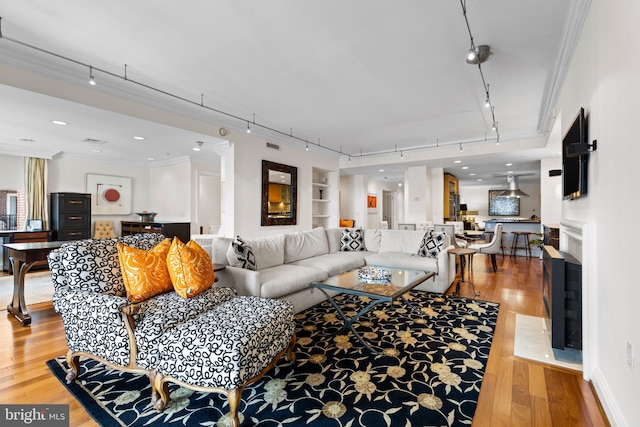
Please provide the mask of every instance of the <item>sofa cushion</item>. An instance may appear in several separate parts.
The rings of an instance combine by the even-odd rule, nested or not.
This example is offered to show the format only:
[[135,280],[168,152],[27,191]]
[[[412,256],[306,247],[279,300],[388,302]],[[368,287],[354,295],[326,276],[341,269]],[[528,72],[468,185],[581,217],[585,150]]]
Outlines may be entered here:
[[340,251],[364,251],[366,250],[364,242],[364,233],[361,228],[355,229],[351,229],[347,228],[342,231]]
[[177,237],[174,237],[167,255],[166,260],[171,280],[176,293],[184,298],[191,298],[199,294],[205,290],[211,288],[215,280],[214,275],[213,266],[208,253],[193,240],[183,244]]
[[233,240],[232,238],[219,236],[214,236],[212,239],[211,255],[211,259],[213,263],[220,264],[229,265],[227,257],[227,252],[230,247]]
[[329,249],[326,233],[324,227],[319,227],[312,230],[285,234],[284,236],[285,242],[284,263],[291,263],[300,260],[328,253]]
[[252,247],[239,236],[236,236],[236,238],[231,244],[227,252],[227,257],[230,265],[236,267],[252,270],[257,270],[257,265],[254,253]]
[[435,232],[432,230],[428,230],[425,234],[423,238],[418,251],[418,255],[431,258],[436,258],[440,252],[444,247],[445,242],[446,234],[442,232]]
[[310,283],[314,281],[318,281],[326,279],[328,275],[326,271],[310,267],[290,264],[285,264],[260,270],[261,294],[260,296],[270,298],[277,298],[308,288]]
[[380,229],[381,237],[378,253],[388,252],[400,252],[412,254],[417,254],[419,248],[424,235],[423,231],[400,230],[388,229]]
[[327,237],[328,247],[329,253],[334,253],[340,251],[342,232],[343,228],[329,228],[324,230]]
[[365,246],[367,251],[374,252],[378,252],[380,247],[381,237],[381,229],[364,229],[364,240]]
[[[284,235],[281,234],[273,236],[243,240],[251,249],[255,258],[255,270],[259,270],[282,264],[284,263],[284,256],[285,244]],[[227,257],[231,266],[238,267],[242,267],[234,253],[232,246],[227,252]]]
[[396,252],[380,252],[380,253],[369,255],[365,257],[366,264],[368,265],[388,267],[392,266],[393,268],[402,269],[422,270],[423,271],[438,272],[437,259],[424,257],[420,256],[415,253],[411,254]]
[[124,284],[126,289],[128,300],[137,303],[162,293],[173,291],[173,287],[167,266],[167,255],[171,246],[171,239],[165,239],[153,248],[148,250],[134,248],[122,243],[117,243],[118,256]]
[[365,256],[373,252],[359,251],[340,251],[334,253],[321,255],[316,257],[306,259],[295,262],[294,264],[297,265],[316,268],[327,272],[328,276],[334,276],[361,267],[365,265]]

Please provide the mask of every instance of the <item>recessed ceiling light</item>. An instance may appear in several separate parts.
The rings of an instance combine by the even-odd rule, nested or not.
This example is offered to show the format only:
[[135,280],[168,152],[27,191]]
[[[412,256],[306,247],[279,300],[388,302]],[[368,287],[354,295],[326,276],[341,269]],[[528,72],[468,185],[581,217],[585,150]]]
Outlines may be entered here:
[[64,121],[58,120],[52,120],[52,123],[58,125],[68,125],[68,123]]
[[477,179],[478,182],[480,182],[484,180],[480,178],[481,179]]
[[93,149],[92,152],[97,153],[101,153],[102,151],[103,150]]
[[150,157],[148,157],[147,160],[151,161],[156,160],[154,158]]
[[468,166],[464,166],[460,169],[465,170],[469,169],[469,167]]
[[457,164],[461,163],[461,160],[455,160],[454,163]]
[[505,166],[509,166],[507,167],[514,165],[511,163],[506,163]]
[[193,147],[192,150],[195,151],[199,151],[202,149],[199,147]]
[[381,172],[384,172],[384,169],[380,169],[377,171]]
[[138,140],[144,140],[145,138],[141,136],[133,136],[133,139]]
[[474,176],[477,174],[473,173],[469,173],[469,176]]
[[511,170],[510,170],[506,172],[509,174],[513,174],[515,172]]

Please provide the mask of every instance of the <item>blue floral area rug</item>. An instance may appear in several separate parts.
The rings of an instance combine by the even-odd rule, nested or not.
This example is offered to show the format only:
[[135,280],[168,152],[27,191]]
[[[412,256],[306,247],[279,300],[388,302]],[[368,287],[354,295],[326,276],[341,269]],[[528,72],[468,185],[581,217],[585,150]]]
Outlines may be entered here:
[[[326,301],[296,315],[298,341],[295,363],[283,359],[264,377],[244,390],[240,410],[241,426],[320,426],[324,427],[387,426],[471,426],[490,349],[500,304],[456,297],[448,297],[415,291],[407,296],[413,308],[400,301],[391,304],[383,304],[359,318],[355,328],[370,346],[380,351],[375,354],[361,344],[345,326],[333,307]],[[196,426],[229,426],[228,407],[225,397],[214,393],[201,393],[170,385],[171,403],[163,412],[158,414],[151,404],[151,390],[147,376],[120,372],[88,359],[81,360],[81,374],[70,386],[64,382],[66,364],[63,357],[46,362],[51,370],[101,426],[146,426],[155,425]],[[367,305],[368,298],[340,295],[335,297],[338,304],[350,317]]]

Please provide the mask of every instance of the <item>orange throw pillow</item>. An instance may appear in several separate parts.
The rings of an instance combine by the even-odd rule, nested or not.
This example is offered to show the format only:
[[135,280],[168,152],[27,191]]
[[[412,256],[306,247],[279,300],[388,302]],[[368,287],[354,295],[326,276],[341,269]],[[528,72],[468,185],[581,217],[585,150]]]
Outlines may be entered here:
[[193,297],[206,290],[212,287],[215,279],[212,262],[207,252],[202,247],[192,240],[185,244],[180,241],[177,237],[174,237],[172,244],[167,257],[167,264],[173,287],[176,293],[184,298],[188,298]]
[[165,239],[149,251],[130,247],[122,243],[117,243],[119,261],[124,283],[127,293],[127,298],[132,302],[141,302],[156,295],[168,292],[173,291],[173,287],[167,266],[166,260],[171,244],[171,239]]

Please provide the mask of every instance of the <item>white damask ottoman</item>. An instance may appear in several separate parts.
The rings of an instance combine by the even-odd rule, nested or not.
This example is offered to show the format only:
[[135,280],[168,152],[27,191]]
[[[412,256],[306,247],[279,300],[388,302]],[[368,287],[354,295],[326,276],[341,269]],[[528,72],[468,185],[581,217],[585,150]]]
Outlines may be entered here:
[[162,411],[169,402],[168,383],[172,382],[194,390],[208,392],[214,391],[227,395],[230,411],[229,416],[234,427],[239,426],[238,409],[243,389],[249,384],[259,379],[286,353],[289,360],[294,360],[293,348],[295,344],[294,306],[287,301],[250,296],[238,296],[217,306],[209,311],[166,332],[159,338],[157,367],[151,370],[152,400],[157,410]]

